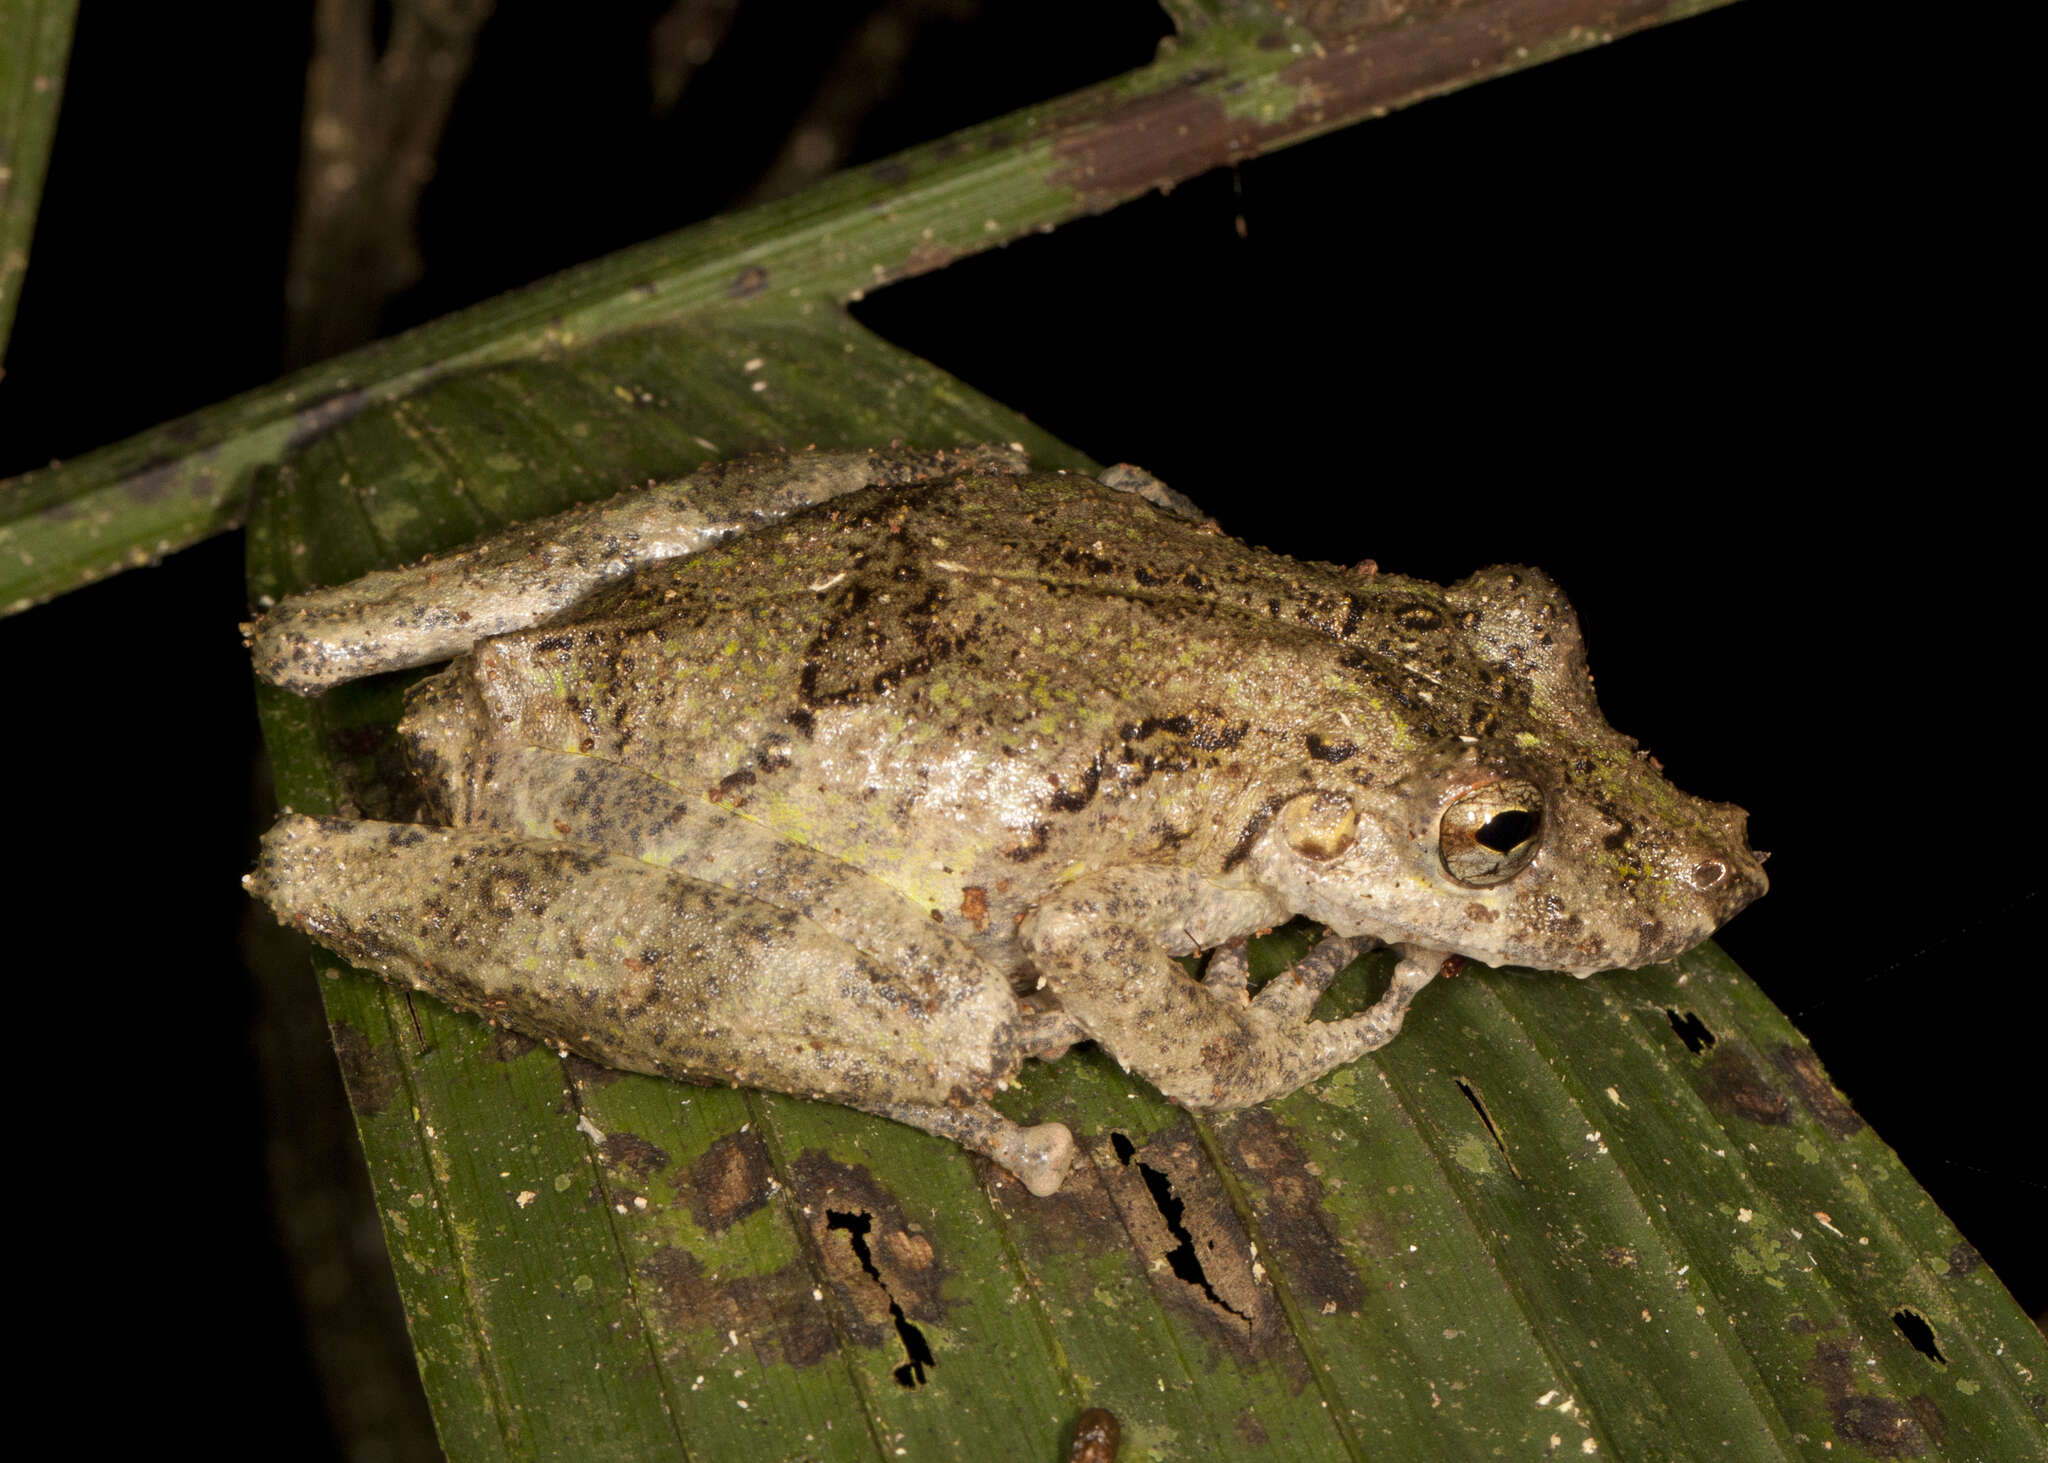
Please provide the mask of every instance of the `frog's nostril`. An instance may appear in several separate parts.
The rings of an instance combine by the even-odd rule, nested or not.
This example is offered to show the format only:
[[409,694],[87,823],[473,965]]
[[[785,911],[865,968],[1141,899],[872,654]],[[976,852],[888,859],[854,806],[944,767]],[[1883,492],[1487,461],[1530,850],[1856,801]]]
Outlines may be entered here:
[[1707,891],[1720,887],[1726,880],[1728,875],[1727,867],[1722,861],[1710,859],[1700,863],[1691,871],[1690,879],[1696,889]]

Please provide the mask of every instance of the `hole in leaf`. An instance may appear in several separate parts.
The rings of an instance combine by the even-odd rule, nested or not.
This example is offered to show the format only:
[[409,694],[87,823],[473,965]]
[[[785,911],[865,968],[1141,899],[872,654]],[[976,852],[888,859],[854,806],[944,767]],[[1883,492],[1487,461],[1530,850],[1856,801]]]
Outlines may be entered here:
[[1183,1221],[1185,1204],[1174,1192],[1171,1176],[1141,1160],[1134,1162],[1137,1147],[1126,1135],[1113,1131],[1110,1135],[1113,1148],[1122,1164],[1137,1168],[1168,1231],[1177,1244],[1163,1257],[1177,1278],[1199,1289],[1210,1302],[1233,1316],[1246,1319],[1218,1295],[1211,1284],[1197,1254],[1193,1235]]
[[1682,1014],[1675,1009],[1667,1008],[1666,1014],[1674,1030],[1685,1043],[1690,1052],[1697,1055],[1716,1044],[1716,1036],[1695,1013],[1688,1011]]
[[1480,1117],[1512,1175],[1519,1181],[1520,1176],[1502,1137],[1482,1099],[1474,1086],[1464,1078],[1454,1078],[1456,1085]]
[[[921,1385],[927,1380],[926,1370],[935,1365],[935,1358],[919,1327],[908,1320],[901,1305],[890,1294],[889,1308],[895,1326],[906,1352],[906,1362],[894,1368],[892,1374],[899,1385],[909,1388]],[[888,1296],[887,1286],[873,1261],[867,1240],[872,1227],[872,1217],[864,1212],[838,1211],[827,1209],[828,1229],[845,1231],[854,1252],[866,1272]]]
[[1909,1306],[1902,1306],[1892,1314],[1892,1319],[1900,1332],[1916,1350],[1939,1365],[1947,1366],[1946,1358],[1937,1345],[1932,1327],[1922,1315]]

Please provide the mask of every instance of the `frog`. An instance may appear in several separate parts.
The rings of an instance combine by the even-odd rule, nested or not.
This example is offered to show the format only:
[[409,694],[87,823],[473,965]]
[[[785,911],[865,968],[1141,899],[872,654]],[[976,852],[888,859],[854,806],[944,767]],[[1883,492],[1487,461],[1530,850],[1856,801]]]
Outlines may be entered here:
[[[991,1103],[1025,1068],[1088,1041],[1184,1109],[1222,1112],[1279,1098],[1394,1040],[1421,991],[1469,962],[1583,976],[1673,960],[1766,890],[1741,809],[1688,796],[1598,710],[1576,614],[1540,570],[1491,566],[1447,587],[1360,565],[1299,561],[1243,543],[1141,469],[1039,473],[1015,446],[915,450],[775,451],[699,468],[412,565],[282,599],[244,629],[260,677],[309,697],[356,678],[446,664],[409,688],[399,731],[423,806],[411,822],[281,813],[245,883],[281,919],[360,968],[610,1068],[817,1098],[918,1127],[985,1156],[1039,1197],[1058,1192],[1078,1149],[1065,1122],[1013,1123]],[[1355,955],[1384,945],[1396,954],[1386,989],[1361,1010],[1319,1018],[1314,1008]],[[1323,927],[1320,943],[1253,991],[1245,940],[1298,917]]]

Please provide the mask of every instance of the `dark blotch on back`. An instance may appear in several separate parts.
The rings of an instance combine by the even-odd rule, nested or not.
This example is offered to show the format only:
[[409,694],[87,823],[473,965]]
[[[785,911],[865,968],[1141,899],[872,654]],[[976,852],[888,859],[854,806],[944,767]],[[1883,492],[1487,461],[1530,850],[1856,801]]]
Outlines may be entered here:
[[1055,791],[1050,801],[1053,809],[1064,812],[1080,811],[1088,806],[1096,796],[1100,786],[1102,770],[1102,758],[1098,752],[1083,774],[1080,787],[1074,790],[1060,789]]
[[1349,741],[1330,742],[1317,733],[1308,733],[1305,737],[1305,745],[1308,755],[1314,760],[1331,764],[1340,764],[1357,755],[1359,750],[1357,744]]

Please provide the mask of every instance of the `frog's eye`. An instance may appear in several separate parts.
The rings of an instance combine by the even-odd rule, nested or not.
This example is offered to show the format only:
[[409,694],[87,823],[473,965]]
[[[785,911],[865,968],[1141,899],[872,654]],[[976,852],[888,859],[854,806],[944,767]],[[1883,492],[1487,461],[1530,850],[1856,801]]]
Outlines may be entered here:
[[1531,861],[1541,841],[1543,799],[1540,790],[1525,780],[1505,779],[1468,791],[1446,809],[1440,824],[1439,853],[1444,866],[1453,878],[1467,885],[1483,887],[1501,883],[1517,874]]

